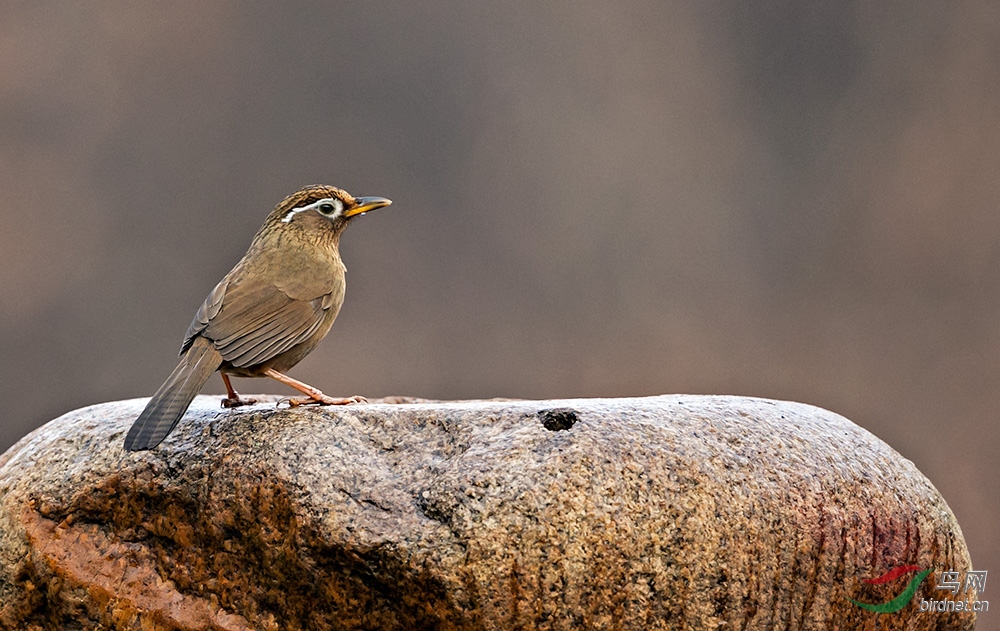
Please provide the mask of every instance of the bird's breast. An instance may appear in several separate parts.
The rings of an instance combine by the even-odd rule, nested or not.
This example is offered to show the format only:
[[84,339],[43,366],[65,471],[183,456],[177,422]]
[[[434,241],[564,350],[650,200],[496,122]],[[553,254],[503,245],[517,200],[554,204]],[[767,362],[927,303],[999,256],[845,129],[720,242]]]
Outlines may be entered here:
[[329,295],[338,308],[344,297],[346,270],[335,244],[317,243],[291,235],[284,235],[280,242],[258,254],[253,262],[255,269],[249,273],[269,279],[277,289],[294,299],[309,301]]

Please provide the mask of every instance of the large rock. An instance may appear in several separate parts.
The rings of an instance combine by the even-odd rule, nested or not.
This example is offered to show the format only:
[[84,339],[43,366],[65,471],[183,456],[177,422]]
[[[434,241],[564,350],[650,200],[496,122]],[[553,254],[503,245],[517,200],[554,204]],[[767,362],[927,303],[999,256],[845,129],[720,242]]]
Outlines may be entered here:
[[[28,435],[0,459],[0,625],[7,629],[646,629],[855,629],[898,629],[972,629],[972,613],[919,612],[920,599],[950,597],[935,587],[940,571],[972,569],[961,531],[942,497],[911,463],[865,430],[830,412],[801,404],[735,397],[666,396],[630,399],[382,404],[275,410],[272,404],[225,412],[214,397],[199,397],[173,435],[152,452],[125,453],[121,441],[144,400],[103,404],[71,412]],[[898,613],[872,613],[847,600],[881,604],[900,593],[916,571],[874,586],[861,582],[903,564],[935,569]]]

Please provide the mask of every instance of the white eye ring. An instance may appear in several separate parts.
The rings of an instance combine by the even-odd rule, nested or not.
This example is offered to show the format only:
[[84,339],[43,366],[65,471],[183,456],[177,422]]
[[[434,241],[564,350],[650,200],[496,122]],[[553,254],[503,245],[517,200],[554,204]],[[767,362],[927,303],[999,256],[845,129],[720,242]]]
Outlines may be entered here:
[[332,199],[328,200],[320,200],[318,208],[318,211],[325,216],[330,217],[337,217],[343,210],[343,202],[338,199]]
[[343,202],[339,199],[335,198],[325,198],[307,205],[290,210],[282,220],[283,223],[289,223],[296,214],[310,210],[315,210],[324,216],[330,218],[334,218],[338,216],[342,213],[344,206]]

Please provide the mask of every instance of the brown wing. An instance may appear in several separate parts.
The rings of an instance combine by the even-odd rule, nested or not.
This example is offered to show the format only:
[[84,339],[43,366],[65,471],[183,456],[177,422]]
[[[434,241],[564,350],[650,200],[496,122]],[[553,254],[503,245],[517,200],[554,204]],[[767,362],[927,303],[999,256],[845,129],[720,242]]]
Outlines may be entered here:
[[304,341],[322,325],[326,313],[333,303],[332,294],[325,294],[309,300],[293,298],[272,283],[263,280],[242,278],[239,283],[229,284],[225,280],[216,287],[199,310],[188,330],[185,346],[189,346],[196,335],[200,335],[210,339],[224,359],[237,368],[265,362]]
[[183,355],[193,343],[194,338],[205,330],[209,323],[218,313],[221,308],[229,280],[228,276],[221,281],[217,285],[212,291],[199,308],[190,325],[187,331],[179,354]]

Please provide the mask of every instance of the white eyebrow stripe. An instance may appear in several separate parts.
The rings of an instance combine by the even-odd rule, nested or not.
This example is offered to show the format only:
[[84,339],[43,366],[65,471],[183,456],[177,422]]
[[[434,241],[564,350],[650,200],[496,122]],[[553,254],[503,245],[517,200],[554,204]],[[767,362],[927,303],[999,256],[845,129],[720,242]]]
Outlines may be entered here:
[[318,208],[321,205],[325,203],[331,203],[342,202],[334,198],[323,198],[305,206],[294,208],[287,213],[285,217],[281,221],[284,223],[289,223],[295,214]]

